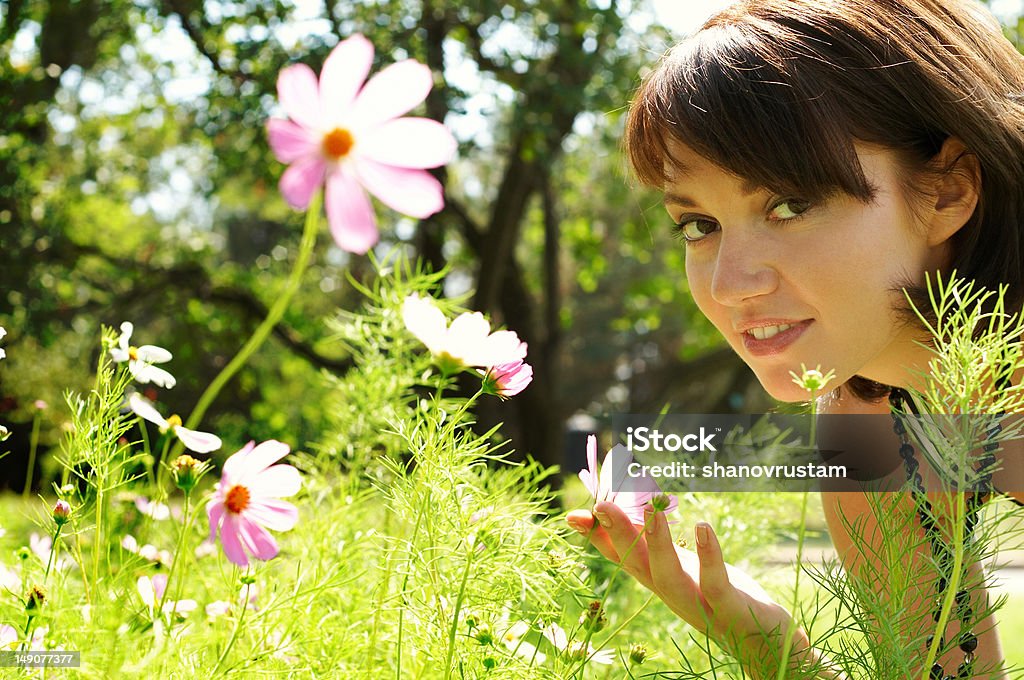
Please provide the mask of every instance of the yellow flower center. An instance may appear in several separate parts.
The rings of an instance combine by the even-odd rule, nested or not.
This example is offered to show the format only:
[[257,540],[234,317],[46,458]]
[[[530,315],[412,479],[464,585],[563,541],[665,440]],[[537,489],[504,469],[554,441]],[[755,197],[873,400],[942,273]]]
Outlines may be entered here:
[[128,349],[128,354],[130,359],[134,361],[138,361],[138,348],[131,345]]
[[348,154],[354,144],[354,139],[348,129],[336,128],[324,136],[322,146],[325,154],[329,157],[336,160],[340,159]]
[[245,486],[237,485],[231,488],[226,495],[225,505],[230,512],[237,514],[243,511],[249,505],[250,497],[249,491]]
[[182,425],[182,419],[177,415],[175,414],[170,416],[166,419],[169,428],[178,427]]

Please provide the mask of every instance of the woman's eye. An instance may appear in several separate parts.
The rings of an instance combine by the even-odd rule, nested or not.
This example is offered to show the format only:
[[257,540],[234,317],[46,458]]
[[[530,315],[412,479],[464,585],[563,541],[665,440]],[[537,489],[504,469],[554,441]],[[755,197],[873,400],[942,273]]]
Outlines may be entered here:
[[781,221],[793,219],[800,216],[808,210],[812,205],[809,201],[798,199],[785,199],[775,204],[768,213],[772,219]]
[[673,230],[676,235],[691,243],[703,240],[705,237],[717,230],[718,224],[712,220],[700,218],[691,218],[685,217],[676,223]]

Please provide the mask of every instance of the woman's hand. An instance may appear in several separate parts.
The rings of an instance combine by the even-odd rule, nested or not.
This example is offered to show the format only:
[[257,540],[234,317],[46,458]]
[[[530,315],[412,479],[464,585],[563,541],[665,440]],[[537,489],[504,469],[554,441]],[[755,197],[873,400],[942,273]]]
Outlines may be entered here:
[[[748,575],[724,562],[720,545],[710,525],[702,522],[695,525],[696,553],[674,545],[665,514],[656,513],[648,506],[646,514],[646,527],[635,527],[619,507],[610,502],[597,502],[593,513],[583,510],[570,512],[566,519],[573,529],[587,536],[593,545],[608,559],[622,565],[627,572],[660,597],[673,612],[700,631],[704,632],[738,659],[756,677],[775,677],[787,629],[794,623],[789,612],[777,603]],[[798,629],[794,632],[791,650],[795,659],[808,658],[809,644],[805,633]]]

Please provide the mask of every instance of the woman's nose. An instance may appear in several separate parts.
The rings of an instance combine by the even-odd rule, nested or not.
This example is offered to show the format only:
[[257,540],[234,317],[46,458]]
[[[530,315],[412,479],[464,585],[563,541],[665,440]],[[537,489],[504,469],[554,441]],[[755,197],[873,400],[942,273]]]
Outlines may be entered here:
[[712,278],[711,295],[719,304],[733,306],[739,305],[752,298],[771,293],[777,288],[779,279],[778,273],[770,259],[769,251],[762,239],[758,239],[755,235],[738,235],[734,233],[728,236],[723,234],[720,242]]

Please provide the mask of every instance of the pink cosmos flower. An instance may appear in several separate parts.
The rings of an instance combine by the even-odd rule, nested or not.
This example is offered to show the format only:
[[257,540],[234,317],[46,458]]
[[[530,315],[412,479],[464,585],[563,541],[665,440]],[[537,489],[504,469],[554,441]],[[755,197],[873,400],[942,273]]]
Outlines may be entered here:
[[157,425],[162,433],[171,429],[187,449],[199,453],[207,453],[219,449],[222,444],[220,438],[212,434],[188,429],[182,426],[182,420],[178,415],[172,415],[166,419],[161,415],[149,401],[137,393],[133,393],[129,398],[130,409],[138,416]]
[[363,35],[356,34],[336,45],[325,61],[319,79],[307,65],[297,64],[282,69],[277,82],[279,101],[290,120],[270,119],[267,125],[270,146],[279,161],[290,164],[280,180],[280,190],[288,203],[299,210],[307,208],[316,190],[326,184],[325,204],[330,231],[339,247],[362,255],[379,240],[374,213],[364,188],[395,211],[422,219],[443,209],[442,185],[423,169],[445,165],[454,157],[456,145],[453,135],[439,122],[425,118],[399,117],[424,101],[434,82],[429,68],[411,59],[390,65],[364,84],[373,59],[374,47]]
[[533,368],[522,360],[514,362],[502,364],[492,367],[486,371],[479,371],[483,376],[483,392],[505,399],[520,394],[533,380]]
[[214,540],[219,532],[224,553],[232,563],[242,567],[249,566],[249,555],[261,560],[269,560],[278,554],[278,545],[267,530],[284,531],[292,529],[297,521],[298,513],[294,505],[277,499],[294,495],[301,488],[301,477],[294,466],[274,463],[289,453],[289,446],[271,439],[256,446],[252,441],[227,460],[224,465],[221,479],[216,486],[215,497],[207,506],[210,529],[210,540]]
[[[631,477],[628,473],[628,467],[633,461],[632,455],[626,447],[620,444],[607,453],[599,471],[597,463],[597,438],[593,435],[589,435],[587,443],[588,469],[579,472],[579,477],[595,500],[610,502],[620,507],[635,525],[645,524],[644,508],[661,490],[652,477]],[[678,506],[678,500],[673,496],[668,496],[669,502],[665,512],[670,512]]]
[[527,352],[527,346],[514,331],[507,330],[491,332],[490,324],[480,312],[463,313],[448,325],[445,315],[434,303],[432,299],[410,294],[403,302],[402,314],[405,327],[423,343],[439,363],[453,370],[471,366],[488,368],[523,361]]

